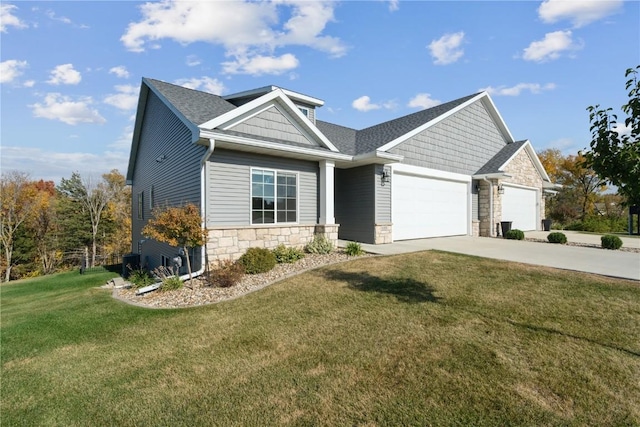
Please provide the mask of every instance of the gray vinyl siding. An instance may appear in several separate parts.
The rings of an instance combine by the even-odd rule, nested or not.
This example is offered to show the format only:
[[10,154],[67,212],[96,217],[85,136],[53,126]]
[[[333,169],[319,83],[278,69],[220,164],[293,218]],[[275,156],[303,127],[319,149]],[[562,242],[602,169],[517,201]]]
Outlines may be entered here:
[[472,212],[472,220],[479,220],[479,192],[478,188],[479,182],[478,180],[472,180],[471,187]]
[[391,223],[391,182],[387,183],[383,186],[381,183],[381,178],[383,169],[387,171],[388,174],[391,174],[391,168],[380,165],[376,165],[375,170],[375,178],[373,183],[375,190],[375,223],[380,224]]
[[[200,207],[200,160],[205,153],[205,148],[192,143],[192,137],[190,129],[172,113],[160,100],[156,95],[150,92],[148,98],[140,134],[139,146],[132,181],[132,251],[138,252],[138,242],[143,239],[142,229],[151,216],[151,188],[153,187],[155,206],[176,206],[190,201]],[[160,265],[162,255],[172,257],[176,255],[178,249],[147,239],[142,246],[142,262],[148,261],[148,267],[152,269]],[[138,219],[138,195],[144,193],[142,220]],[[198,255],[194,268],[200,268]],[[162,155],[164,160],[158,161]]]
[[481,101],[477,101],[419,134],[391,149],[390,153],[404,155],[403,163],[457,173],[470,175],[477,171],[505,146],[506,142],[500,131]]
[[376,210],[375,203],[376,193],[375,180],[380,178],[376,173],[377,165],[366,165],[356,168],[335,170],[335,215],[336,221],[340,226],[338,231],[340,239],[356,241],[366,243],[374,243],[374,227],[376,219]]
[[312,146],[317,146],[317,144],[308,140],[274,105],[272,107],[253,117],[229,129],[237,132],[285,141],[291,141],[300,144],[304,144]]
[[317,224],[318,218],[318,189],[319,167],[317,162],[267,156],[258,154],[225,150],[215,150],[209,160],[207,166],[207,216],[206,221],[208,227],[223,226],[246,226],[251,225],[251,168],[261,168],[298,173],[298,224]]

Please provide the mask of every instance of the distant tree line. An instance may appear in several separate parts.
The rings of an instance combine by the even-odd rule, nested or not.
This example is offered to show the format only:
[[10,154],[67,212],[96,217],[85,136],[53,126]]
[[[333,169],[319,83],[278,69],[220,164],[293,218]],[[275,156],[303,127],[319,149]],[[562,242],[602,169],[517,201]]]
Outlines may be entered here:
[[0,243],[2,250],[2,257],[0,261],[0,280],[4,282],[11,280],[36,276],[78,267],[84,257],[89,267],[100,264],[104,258],[118,257],[131,251],[131,191],[123,175],[115,169],[97,179],[73,172],[70,178],[63,178],[57,187],[53,181],[33,180],[24,172],[10,172],[0,176]]

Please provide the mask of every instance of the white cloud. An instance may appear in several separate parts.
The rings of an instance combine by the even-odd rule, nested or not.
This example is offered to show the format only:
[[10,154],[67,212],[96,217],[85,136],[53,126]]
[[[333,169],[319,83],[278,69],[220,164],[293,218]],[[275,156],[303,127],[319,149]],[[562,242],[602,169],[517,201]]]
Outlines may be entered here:
[[28,64],[27,61],[13,60],[9,60],[0,62],[0,83],[9,83],[13,81],[18,77],[23,74],[23,69],[27,68]]
[[525,47],[522,58],[528,61],[543,62],[557,59],[565,52],[571,52],[580,49],[582,47],[579,43],[575,43],[572,39],[572,32],[568,30],[566,31],[557,31],[546,34],[543,40],[532,42],[526,49]]
[[66,84],[69,85],[75,85],[79,83],[82,78],[80,72],[79,72],[73,68],[73,64],[63,64],[57,66],[51,71],[50,76],[51,76],[47,83],[54,85]]
[[36,82],[33,80],[28,80],[24,82],[23,86],[26,87],[30,88],[34,86]]
[[126,151],[128,152],[130,150],[133,138],[134,125],[129,125],[124,128],[123,133],[119,137],[114,143],[109,144],[109,148]]
[[200,78],[180,79],[175,81],[175,84],[192,89],[199,90],[218,95],[222,94],[226,89],[223,83],[216,79],[204,76]]
[[[168,39],[184,44],[203,42],[222,45],[226,50],[226,55],[232,59],[225,64],[230,72],[246,72],[252,74],[273,74],[276,69],[280,73],[292,66],[292,56],[274,56],[275,49],[290,45],[307,46],[327,53],[334,58],[344,55],[347,49],[340,39],[323,34],[328,23],[334,20],[333,12],[336,3],[329,1],[309,1],[277,0],[265,2],[242,1],[226,2],[185,2],[165,0],[161,2],[146,3],[140,7],[142,17],[140,21],[130,23],[121,40],[127,49],[131,51],[140,52],[162,39]],[[282,10],[290,18],[280,25],[279,18]],[[265,64],[266,70],[260,70],[255,68],[259,64]],[[274,64],[274,59],[279,59],[280,64]]]
[[389,11],[393,12],[399,10],[399,0],[390,0],[388,1],[389,5]]
[[0,32],[6,33],[9,26],[10,27],[14,27],[18,29],[28,28],[28,25],[26,24],[13,14],[14,10],[18,9],[15,5],[5,4],[0,4]]
[[258,55],[250,57],[239,57],[234,61],[228,61],[222,63],[224,73],[229,74],[247,74],[256,76],[266,74],[278,75],[294,69],[298,67],[299,61],[293,54],[287,53],[279,57]]
[[534,94],[538,94],[544,91],[553,90],[557,86],[553,83],[549,83],[544,85],[537,83],[520,83],[516,85],[511,87],[503,86],[494,87],[490,86],[479,90],[488,92],[491,96],[518,96],[524,91],[528,91]]
[[386,101],[381,103],[372,103],[370,97],[365,95],[358,98],[352,102],[352,107],[359,111],[365,112],[384,108],[385,109],[393,109],[397,108],[397,102],[393,100]]
[[540,6],[538,10],[539,16],[544,23],[554,23],[563,20],[569,20],[576,28],[581,27],[610,15],[616,12],[622,7],[623,1],[619,0],[545,0]]
[[83,176],[97,176],[117,168],[122,174],[126,173],[129,152],[124,150],[118,151],[107,151],[98,154],[81,152],[58,152],[23,146],[4,146],[0,146],[3,170],[15,170],[27,172],[34,179],[50,180],[59,183],[61,178],[70,178],[72,171],[77,171]]
[[101,116],[97,110],[91,108],[93,102],[91,97],[83,97],[73,101],[70,97],[64,96],[58,93],[48,93],[45,97],[43,103],[37,103],[29,106],[32,108],[34,116],[54,120],[59,120],[70,125],[76,125],[80,123],[87,123],[102,124],[107,121]]
[[123,110],[132,110],[137,107],[138,95],[139,94],[138,87],[131,85],[116,85],[115,88],[118,93],[109,95],[105,97],[104,102],[117,108]]
[[425,109],[433,107],[442,103],[441,101],[436,99],[432,99],[430,94],[426,93],[419,93],[410,100],[407,107],[414,108],[418,108]]
[[117,67],[113,67],[109,70],[109,74],[114,74],[118,77],[121,78],[129,78],[130,74],[128,70],[127,70],[125,66],[115,66]]
[[373,110],[380,109],[381,107],[380,105],[371,103],[370,97],[365,95],[358,98],[352,102],[352,107],[359,111],[365,112]]
[[186,59],[186,65],[190,67],[196,66],[201,64],[202,61],[195,55],[188,55]]
[[435,59],[434,63],[438,65],[446,65],[455,62],[463,56],[464,50],[460,48],[464,40],[464,32],[460,31],[460,32],[443,35],[440,39],[432,41],[428,46],[431,54]]

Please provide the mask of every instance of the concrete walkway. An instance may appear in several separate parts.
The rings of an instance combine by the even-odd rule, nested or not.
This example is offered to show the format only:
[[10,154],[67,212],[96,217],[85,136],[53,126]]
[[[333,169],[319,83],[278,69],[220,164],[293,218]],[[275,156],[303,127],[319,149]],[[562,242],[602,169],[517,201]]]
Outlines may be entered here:
[[[367,252],[384,255],[400,254],[428,250],[438,250],[490,258],[584,272],[640,281],[640,253],[606,250],[598,248],[582,247],[536,242],[464,236],[410,240],[395,242],[391,244],[379,245],[362,244],[362,248]],[[594,244],[600,246],[600,236],[563,231],[570,242]],[[623,238],[623,247],[640,247],[640,238]],[[526,238],[546,239],[549,232],[526,232]],[[339,242],[342,247],[347,242]]]

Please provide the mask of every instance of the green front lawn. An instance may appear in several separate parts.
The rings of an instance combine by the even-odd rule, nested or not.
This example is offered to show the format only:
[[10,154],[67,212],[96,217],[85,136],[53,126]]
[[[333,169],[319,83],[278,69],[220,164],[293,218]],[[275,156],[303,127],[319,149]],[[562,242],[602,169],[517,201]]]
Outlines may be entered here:
[[111,276],[68,274],[1,286],[1,425],[99,425],[221,425],[491,425],[640,425],[640,287],[639,283],[439,252],[425,252],[417,254],[361,259],[297,276],[239,299],[210,306],[178,310],[153,310],[130,306],[112,299],[109,291],[95,288]]

